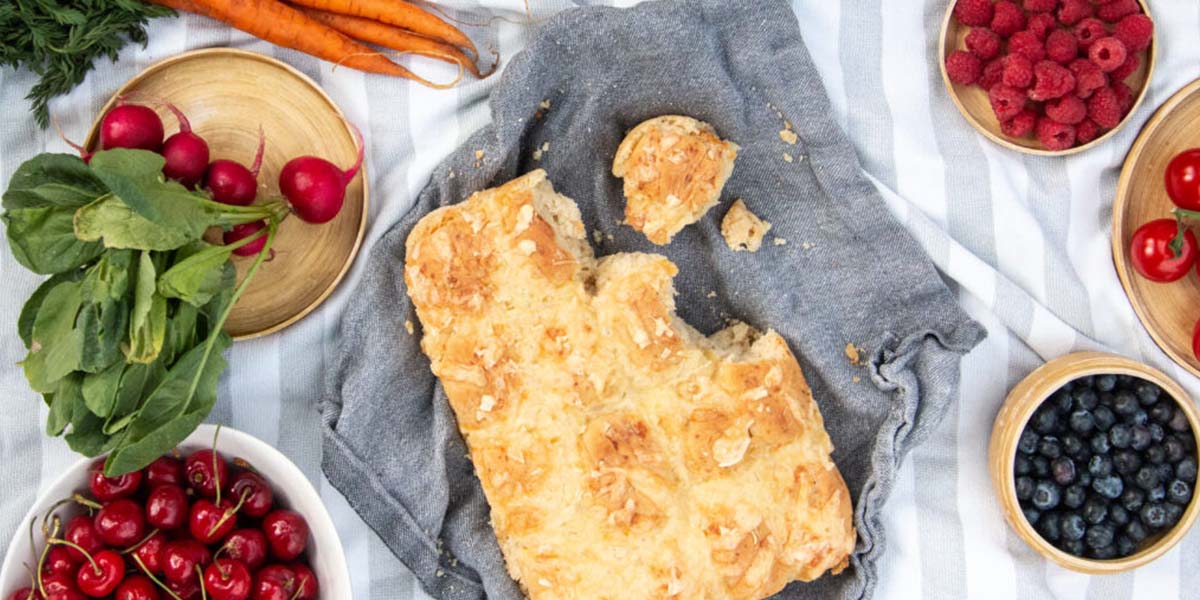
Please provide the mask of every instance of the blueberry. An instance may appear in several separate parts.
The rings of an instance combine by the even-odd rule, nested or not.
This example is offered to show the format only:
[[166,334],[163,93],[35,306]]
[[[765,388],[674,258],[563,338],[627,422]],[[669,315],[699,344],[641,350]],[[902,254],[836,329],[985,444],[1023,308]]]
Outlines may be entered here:
[[1082,540],[1067,540],[1062,542],[1058,547],[1069,554],[1082,557],[1086,552],[1086,546]]
[[1105,455],[1095,455],[1089,460],[1088,467],[1088,472],[1095,477],[1103,477],[1111,474],[1113,467],[1112,459]]
[[1076,479],[1076,469],[1075,464],[1070,458],[1064,457],[1059,457],[1051,461],[1051,471],[1054,481],[1058,484],[1062,486],[1070,485]]
[[1093,387],[1094,381],[1094,376],[1086,376],[1080,377],[1072,381],[1073,386],[1076,387],[1089,388]]
[[1036,526],[1041,515],[1040,511],[1031,507],[1026,507],[1021,509],[1024,516],[1031,526]]
[[1023,475],[1027,475],[1032,472],[1032,462],[1024,455],[1019,454],[1015,457],[1014,464],[1014,474],[1019,476]]
[[1049,460],[1042,456],[1034,456],[1031,460],[1034,474],[1039,478],[1046,478],[1050,477]]
[[1155,404],[1159,399],[1162,390],[1156,385],[1147,381],[1140,381],[1135,388],[1135,392],[1141,405],[1148,406]]
[[1124,416],[1134,413],[1138,408],[1138,402],[1136,396],[1131,392],[1127,390],[1121,390],[1115,394],[1112,405],[1112,409],[1116,414]]
[[1110,444],[1108,434],[1100,432],[1092,436],[1089,444],[1092,451],[1097,454],[1107,454],[1110,450]]
[[1130,447],[1139,451],[1144,450],[1150,446],[1152,442],[1151,434],[1148,428],[1142,425],[1136,425],[1131,428],[1131,442]]
[[1137,546],[1127,535],[1122,535],[1117,537],[1116,545],[1117,555],[1121,557],[1132,555],[1137,550]]
[[1093,480],[1093,476],[1089,473],[1085,471],[1077,473],[1077,484],[1081,485],[1086,488],[1090,486]]
[[1116,558],[1117,554],[1117,550],[1115,545],[1110,545],[1099,548],[1094,548],[1090,549],[1089,556],[1090,558],[1098,560],[1110,560]]
[[1148,425],[1149,419],[1148,415],[1145,410],[1139,408],[1136,412],[1125,417],[1124,422],[1125,422],[1131,425],[1139,425],[1143,426]]
[[1015,490],[1017,498],[1023,501],[1028,500],[1032,497],[1035,484],[1034,480],[1030,477],[1026,476],[1020,476],[1015,479]]
[[1173,503],[1181,505],[1189,504],[1192,494],[1191,486],[1186,482],[1179,479],[1175,479],[1168,484],[1166,491],[1168,500]]
[[1103,522],[1108,517],[1108,507],[1106,503],[1098,498],[1093,497],[1088,499],[1084,505],[1081,513],[1083,517],[1088,523],[1095,524]]
[[1083,387],[1074,390],[1071,394],[1076,408],[1087,410],[1094,410],[1099,402],[1099,398],[1095,390]]
[[1130,447],[1132,440],[1132,430],[1127,424],[1119,423],[1112,426],[1108,433],[1109,440],[1112,446],[1121,449]]
[[1163,442],[1166,436],[1165,428],[1160,423],[1151,423],[1148,427],[1151,434],[1151,438],[1154,443],[1159,443]]
[[1160,484],[1157,470],[1150,466],[1144,466],[1138,470],[1134,478],[1136,485],[1144,490],[1149,490]]
[[1093,430],[1095,426],[1095,420],[1093,414],[1089,411],[1085,409],[1080,409],[1071,413],[1069,419],[1069,423],[1071,430],[1081,434],[1085,434]]
[[1039,520],[1037,530],[1043,537],[1049,541],[1054,542],[1060,540],[1060,521],[1061,517],[1056,513],[1044,513]]
[[1163,505],[1158,503],[1149,503],[1144,506],[1140,512],[1140,518],[1143,524],[1152,529],[1160,529],[1166,526],[1168,521],[1166,511]]
[[1050,396],[1047,402],[1052,406],[1060,413],[1065,415],[1070,413],[1073,407],[1073,399],[1071,393],[1061,389]]
[[1044,511],[1052,509],[1058,506],[1061,500],[1061,489],[1051,481],[1040,481],[1035,485],[1031,500],[1034,507],[1040,510]]
[[1036,412],[1033,418],[1033,427],[1035,431],[1043,435],[1049,435],[1054,433],[1057,427],[1057,414],[1051,407],[1043,407]]
[[1061,440],[1062,453],[1073,458],[1080,458],[1088,451],[1080,438],[1071,434],[1066,434]]
[[1184,445],[1178,438],[1172,436],[1164,440],[1162,445],[1165,451],[1166,460],[1172,463],[1176,463],[1182,460],[1186,456]]
[[1036,432],[1030,429],[1025,429],[1020,436],[1018,443],[1018,451],[1025,454],[1034,454],[1037,449],[1039,437]]
[[1197,464],[1195,458],[1187,457],[1178,462],[1175,468],[1176,477],[1186,482],[1193,483],[1196,481],[1197,473]]
[[1184,508],[1176,504],[1168,503],[1163,505],[1166,512],[1167,520],[1167,528],[1172,527],[1177,523],[1178,523],[1184,511]]
[[1166,500],[1166,489],[1164,485],[1159,485],[1146,492],[1146,501],[1149,503],[1160,503]]
[[1159,479],[1164,485],[1171,480],[1175,478],[1174,473],[1174,468],[1168,464],[1165,463],[1154,465],[1158,475]]
[[1164,448],[1160,445],[1153,445],[1145,450],[1144,455],[1149,463],[1158,464],[1165,462],[1166,458],[1166,453]]
[[1099,406],[1093,410],[1093,414],[1096,428],[1102,431],[1107,431],[1112,427],[1116,420],[1116,416],[1108,406]]
[[1107,375],[1102,375],[1095,377],[1094,383],[1097,390],[1101,392],[1110,392],[1116,387],[1117,381],[1117,376],[1109,374]]
[[1075,484],[1066,488],[1063,493],[1062,504],[1071,509],[1076,509],[1083,505],[1087,497],[1087,491],[1086,487],[1080,484]]
[[1130,375],[1120,374],[1122,375],[1117,375],[1118,384],[1123,387],[1127,387],[1134,384],[1140,380]]
[[1190,425],[1185,412],[1181,409],[1176,408],[1172,417],[1167,426],[1174,431],[1179,432],[1184,432],[1190,430]]
[[1136,453],[1130,450],[1120,450],[1113,454],[1113,461],[1116,472],[1124,475],[1128,475],[1136,472],[1141,466],[1142,461]]
[[1063,540],[1079,540],[1083,538],[1087,530],[1087,526],[1083,518],[1077,514],[1068,514],[1062,518],[1060,524],[1061,536]]
[[1109,513],[1108,517],[1111,522],[1119,526],[1124,526],[1129,522],[1130,518],[1129,512],[1121,506],[1117,504],[1114,504],[1109,507]]
[[1091,486],[1094,491],[1102,496],[1111,500],[1120,497],[1124,490],[1124,485],[1123,481],[1120,477],[1113,475],[1095,478]]
[[1148,533],[1145,527],[1140,520],[1131,520],[1129,524],[1125,528],[1125,533],[1135,544],[1140,543],[1148,537]]
[[1140,510],[1144,504],[1145,498],[1145,493],[1131,486],[1127,486],[1120,499],[1120,505],[1128,511],[1132,512],[1136,512]]
[[1153,406],[1149,409],[1149,415],[1152,421],[1162,424],[1169,423],[1174,414],[1174,408],[1168,403],[1160,403]]
[[1091,548],[1097,550],[1110,546],[1114,540],[1115,532],[1112,524],[1102,523],[1088,528],[1086,535],[1086,544]]
[[1060,442],[1058,438],[1054,436],[1046,436],[1041,439],[1038,448],[1038,453],[1049,459],[1056,459],[1062,455],[1062,450]]

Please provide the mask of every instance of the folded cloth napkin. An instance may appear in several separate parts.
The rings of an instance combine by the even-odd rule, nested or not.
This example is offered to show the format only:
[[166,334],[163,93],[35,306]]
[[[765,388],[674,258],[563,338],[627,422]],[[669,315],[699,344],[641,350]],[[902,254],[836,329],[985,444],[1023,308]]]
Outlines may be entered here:
[[[536,168],[545,168],[558,191],[578,201],[599,255],[623,251],[662,252],[679,266],[677,306],[682,317],[707,334],[734,318],[781,333],[798,356],[836,448],[834,456],[854,498],[858,545],[848,570],[810,583],[791,583],[777,599],[860,598],[870,596],[884,542],[880,513],[902,457],[936,425],[957,393],[959,361],[983,336],[983,329],[962,312],[936,271],[862,174],[853,149],[835,123],[820,80],[802,42],[794,14],[779,0],[662,0],[627,9],[588,7],[567,11],[546,22],[530,45],[510,62],[490,100],[493,123],[475,134],[437,169],[412,210],[383,237],[370,254],[354,303],[347,306],[323,411],[325,430],[324,469],[328,478],[416,576],[429,594],[440,599],[517,599],[522,595],[507,573],[489,521],[488,508],[444,394],[419,346],[420,327],[404,285],[405,240],[416,222],[427,213]],[[707,122],[742,147],[720,205],[661,248],[623,224],[622,182],[610,175],[612,157],[625,132],[642,120],[664,114],[686,114]],[[756,253],[729,251],[719,231],[720,218],[735,197],[773,224],[766,244]]]

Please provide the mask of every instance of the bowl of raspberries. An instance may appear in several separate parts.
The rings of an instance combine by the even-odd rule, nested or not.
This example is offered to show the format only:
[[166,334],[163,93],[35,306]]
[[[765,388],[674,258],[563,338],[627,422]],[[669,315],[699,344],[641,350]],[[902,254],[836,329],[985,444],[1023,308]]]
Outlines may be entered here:
[[975,128],[1000,145],[1030,154],[1061,155],[1082,151],[1099,143],[1118,130],[1143,97],[1155,63],[1154,23],[1143,0],[952,0],[943,25],[940,43],[943,79],[957,108]]
[[1185,536],[1200,512],[1194,491],[1197,477],[1197,433],[1200,429],[1200,414],[1184,390],[1160,371],[1130,359],[1106,353],[1086,352],[1059,357],[1038,368],[1011,390],[996,419],[989,448],[990,475],[1006,518],[1022,539],[1041,554],[1066,568],[1091,574],[1109,574],[1138,568],[1165,554]]

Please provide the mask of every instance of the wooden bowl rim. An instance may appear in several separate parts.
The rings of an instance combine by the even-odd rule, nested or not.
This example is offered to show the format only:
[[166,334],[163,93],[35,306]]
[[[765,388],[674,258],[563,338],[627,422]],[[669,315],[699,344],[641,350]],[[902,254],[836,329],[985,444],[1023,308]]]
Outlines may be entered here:
[[1200,78],[1182,87],[1160,106],[1142,129],[1127,155],[1120,173],[1112,210],[1112,230],[1111,241],[1113,262],[1125,293],[1141,323],[1159,348],[1177,364],[1193,375],[1200,377],[1200,367],[1191,358],[1174,350],[1157,327],[1152,326],[1149,312],[1143,302],[1135,300],[1131,270],[1122,233],[1125,223],[1125,208],[1131,191],[1134,163],[1130,158],[1140,156],[1152,137],[1167,118],[1181,103],[1194,94],[1200,93]]
[[[1150,366],[1119,355],[1101,352],[1077,352],[1054,359],[1037,368],[1010,390],[996,418],[990,442],[989,461],[993,485],[1007,521],[1024,541],[1041,555],[1070,570],[1091,574],[1114,574],[1138,568],[1162,556],[1182,540],[1200,515],[1200,494],[1194,493],[1179,523],[1151,545],[1132,555],[1120,559],[1100,560],[1077,557],[1060,550],[1041,537],[1022,515],[1016,495],[1013,472],[1018,438],[1032,415],[1051,394],[1067,382],[1089,375],[1104,374],[1124,374],[1147,380],[1160,386],[1183,410],[1189,421],[1193,437],[1200,449],[1200,413],[1184,389],[1164,373]],[[1016,424],[1006,435],[1008,423]]]
[[[102,118],[130,88],[134,87],[150,76],[177,63],[197,59],[232,57],[254,60],[282,69],[312,89],[337,116],[342,119],[347,135],[353,140],[357,140],[347,117],[329,95],[314,81],[301,71],[275,58],[254,52],[240,49],[219,47],[192,50],[171,56],[150,65],[120,86],[96,115],[83,146],[90,150],[97,143],[99,126]],[[362,210],[354,243],[344,263],[330,283],[313,301],[291,316],[271,326],[255,331],[234,336],[234,341],[248,340],[268,335],[282,330],[294,324],[312,312],[326,300],[340,284],[356,260],[365,236],[370,204],[369,178],[367,161],[363,160],[359,175],[362,179]]]
[[[1142,103],[1149,90],[1157,58],[1157,39],[1158,31],[1156,26],[1148,52],[1145,81],[1129,111],[1117,126],[1088,143],[1059,151],[1028,147],[1012,142],[1004,136],[991,132],[972,115],[961,102],[947,73],[945,63],[947,52],[947,39],[956,1],[951,0],[946,10],[941,27],[939,43],[939,65],[943,81],[949,96],[960,113],[976,130],[993,142],[1003,147],[1027,154],[1041,156],[1068,156],[1096,147],[1111,137],[1127,124]],[[1153,21],[1153,16],[1146,0],[1138,0],[1144,14]]]

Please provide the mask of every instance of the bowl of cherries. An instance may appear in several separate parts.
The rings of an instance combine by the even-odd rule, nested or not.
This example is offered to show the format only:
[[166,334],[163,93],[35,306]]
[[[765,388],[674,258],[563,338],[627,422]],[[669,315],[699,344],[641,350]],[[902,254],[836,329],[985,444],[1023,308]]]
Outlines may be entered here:
[[1106,353],[1086,352],[1059,357],[1038,368],[1011,390],[995,421],[989,449],[989,472],[1007,521],[1027,544],[1044,556],[1069,569],[1092,574],[1108,574],[1134,569],[1161,557],[1183,538],[1200,513],[1194,492],[1197,476],[1197,433],[1200,423],[1196,407],[1181,387],[1158,370],[1126,358]]
[[275,449],[246,433],[204,424],[172,452],[139,471],[113,478],[102,474],[103,460],[86,459],[74,465],[47,489],[22,522],[26,528],[11,541],[0,574],[0,598],[7,600],[80,600],[88,598],[110,598],[118,600],[308,600],[351,597],[348,571],[338,536],[317,492],[298,468]]

